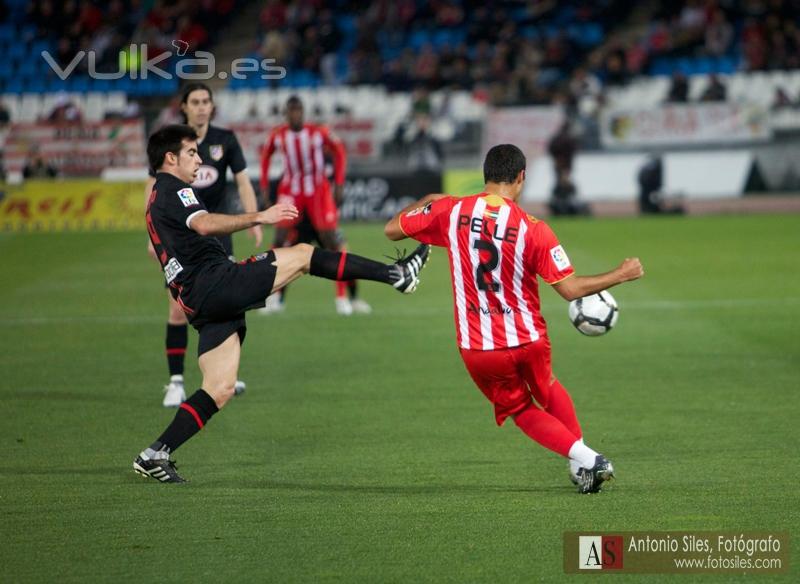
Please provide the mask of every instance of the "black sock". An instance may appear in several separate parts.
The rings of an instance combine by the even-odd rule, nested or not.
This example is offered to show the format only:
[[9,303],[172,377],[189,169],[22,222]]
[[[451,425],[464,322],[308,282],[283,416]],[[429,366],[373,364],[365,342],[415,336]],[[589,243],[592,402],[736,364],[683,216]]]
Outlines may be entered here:
[[352,280],[347,282],[347,286],[349,298],[352,300],[356,299],[358,297],[357,284],[357,280]]
[[173,420],[151,448],[158,450],[164,448],[171,452],[175,450],[200,430],[218,410],[216,404],[211,396],[202,389],[199,389],[181,404]]
[[391,284],[398,280],[397,272],[392,265],[388,265],[356,255],[345,252],[336,252],[315,248],[310,261],[310,275],[333,280],[344,280],[363,279]]
[[184,371],[184,362],[186,350],[188,342],[188,325],[184,324],[180,325],[174,325],[168,323],[166,333],[166,352],[169,371],[170,375],[182,375]]

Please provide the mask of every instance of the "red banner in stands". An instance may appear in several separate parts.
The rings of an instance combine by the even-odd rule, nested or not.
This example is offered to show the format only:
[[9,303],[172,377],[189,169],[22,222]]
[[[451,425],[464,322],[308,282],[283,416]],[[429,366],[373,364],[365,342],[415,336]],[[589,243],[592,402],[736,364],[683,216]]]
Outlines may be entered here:
[[[377,158],[380,154],[380,145],[378,141],[376,121],[368,119],[344,119],[327,124],[331,129],[344,143],[349,159],[368,160]],[[242,148],[249,168],[260,168],[260,153],[270,132],[277,125],[259,121],[248,121],[223,125],[235,132]]]
[[146,164],[146,141],[143,120],[119,120],[115,121],[68,123],[26,123],[12,124],[3,149],[6,171],[21,173],[25,165],[34,154],[40,155],[46,164],[53,165],[61,176],[98,176],[105,168],[140,168]]
[[483,153],[487,152],[492,146],[499,144],[516,144],[529,159],[537,158],[545,153],[550,139],[557,131],[564,120],[564,113],[560,107],[549,107],[527,106],[518,107],[493,108],[488,111],[484,132]]

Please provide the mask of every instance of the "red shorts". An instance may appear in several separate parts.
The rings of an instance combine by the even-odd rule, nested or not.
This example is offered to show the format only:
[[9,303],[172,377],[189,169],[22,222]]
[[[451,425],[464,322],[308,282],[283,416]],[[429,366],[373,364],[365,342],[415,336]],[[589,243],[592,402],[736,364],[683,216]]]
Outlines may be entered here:
[[496,422],[501,426],[507,417],[518,413],[527,408],[534,398],[542,408],[546,408],[549,400],[550,388],[554,379],[552,374],[550,344],[546,337],[514,348],[488,351],[461,349],[461,356],[470,375],[479,388],[494,406]]
[[299,213],[298,218],[278,223],[279,227],[289,228],[294,226],[302,220],[303,216],[307,216],[316,231],[331,231],[338,228],[338,210],[334,201],[329,183],[325,182],[311,195],[298,194],[293,196],[289,189],[279,185],[277,203],[287,203],[295,205]]

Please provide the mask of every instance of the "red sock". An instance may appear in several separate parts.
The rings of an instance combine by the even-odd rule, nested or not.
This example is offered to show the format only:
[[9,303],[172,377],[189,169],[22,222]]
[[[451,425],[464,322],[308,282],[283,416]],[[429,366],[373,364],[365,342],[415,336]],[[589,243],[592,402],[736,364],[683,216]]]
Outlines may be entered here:
[[513,417],[517,426],[528,436],[543,446],[567,458],[571,447],[578,439],[563,423],[553,416],[535,406],[532,405]]
[[336,298],[345,298],[347,290],[347,281],[336,281],[335,284],[336,294]]
[[580,425],[578,421],[573,402],[569,394],[560,382],[556,379],[550,387],[548,405],[545,411],[556,418],[574,435],[579,439],[583,436]]

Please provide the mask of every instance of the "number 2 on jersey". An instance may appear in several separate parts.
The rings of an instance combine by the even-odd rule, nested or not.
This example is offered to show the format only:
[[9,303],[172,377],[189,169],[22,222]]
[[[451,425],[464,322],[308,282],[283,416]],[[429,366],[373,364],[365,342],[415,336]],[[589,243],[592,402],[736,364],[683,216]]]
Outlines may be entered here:
[[[491,242],[483,240],[477,239],[473,242],[473,247],[479,252],[484,251],[489,253],[489,257],[487,261],[478,263],[475,276],[477,288],[485,292],[490,291],[496,293],[500,291],[500,283],[495,281],[491,276],[491,272],[495,270],[498,266],[499,260],[499,253],[497,249]],[[489,274],[488,282],[485,274]]]

